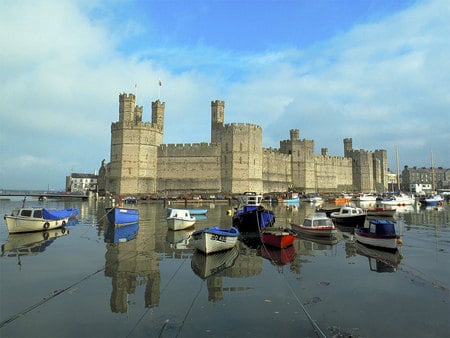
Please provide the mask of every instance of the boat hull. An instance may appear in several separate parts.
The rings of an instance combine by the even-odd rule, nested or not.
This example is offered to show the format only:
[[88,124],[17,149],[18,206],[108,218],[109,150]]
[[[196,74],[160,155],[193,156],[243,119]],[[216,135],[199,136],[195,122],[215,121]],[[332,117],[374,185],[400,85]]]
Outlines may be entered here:
[[[232,248],[236,245],[239,233],[236,228],[231,228],[229,231],[220,229],[216,227],[200,230],[194,232],[191,237],[190,244],[193,247],[206,254],[227,250]],[[231,229],[234,229],[233,233]]]
[[108,221],[112,224],[117,225],[115,226],[128,225],[133,224],[138,222],[139,220],[139,211],[138,209],[118,207],[114,207],[112,208],[108,208],[106,209]]
[[398,241],[398,236],[381,236],[383,237],[373,235],[369,235],[358,231],[360,229],[356,228],[354,234],[357,241],[363,244],[379,248],[390,249],[397,249]]
[[376,209],[370,209],[366,210],[367,216],[384,217],[394,217],[396,210],[394,209],[378,208],[374,208]]
[[191,227],[195,225],[196,220],[193,216],[191,219],[187,220],[188,219],[176,218],[167,218],[167,220],[168,228],[172,230],[183,230]]
[[55,229],[65,226],[68,222],[68,218],[66,218],[55,220],[51,220],[39,218],[12,216],[5,215],[4,218],[6,221],[9,234],[10,233],[22,233],[38,231],[43,231]]
[[291,228],[292,230],[299,234],[303,235],[319,237],[334,237],[338,234],[338,229],[335,227],[326,226],[322,227],[306,227],[302,225],[291,223],[290,222]]
[[283,229],[270,229],[266,228],[261,235],[261,239],[264,244],[272,246],[278,248],[282,249],[292,245],[295,239],[295,235],[288,231]]
[[332,212],[331,217],[336,226],[337,225],[348,227],[355,227],[360,226],[360,227],[364,226],[364,223],[366,219],[366,214],[352,215],[350,216],[338,215]]

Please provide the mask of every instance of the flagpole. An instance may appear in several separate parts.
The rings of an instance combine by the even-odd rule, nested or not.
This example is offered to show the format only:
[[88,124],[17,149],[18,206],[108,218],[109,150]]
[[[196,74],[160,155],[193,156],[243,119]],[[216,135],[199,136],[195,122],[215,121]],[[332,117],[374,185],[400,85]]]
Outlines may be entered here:
[[159,78],[158,89],[158,101],[160,101],[160,95],[161,87],[162,83],[160,79]]

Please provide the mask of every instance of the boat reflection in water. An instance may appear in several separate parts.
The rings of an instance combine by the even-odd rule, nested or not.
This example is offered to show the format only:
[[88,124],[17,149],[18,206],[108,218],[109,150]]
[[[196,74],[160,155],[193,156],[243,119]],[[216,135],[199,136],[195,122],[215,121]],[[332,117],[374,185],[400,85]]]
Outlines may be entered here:
[[397,267],[400,263],[402,258],[403,258],[398,249],[394,251],[390,250],[383,250],[370,247],[358,242],[355,242],[356,253],[360,255],[368,257],[370,270],[373,271],[382,273],[383,272],[395,272]]
[[293,245],[281,249],[276,247],[263,245],[261,248],[261,256],[271,261],[274,265],[278,266],[282,266],[287,264],[291,262],[295,259],[296,255],[296,251]]
[[191,267],[194,273],[202,279],[206,279],[211,276],[219,274],[220,272],[233,266],[239,254],[238,248],[234,247],[232,249],[225,251],[209,254],[207,255],[196,249],[192,256],[191,261]]
[[177,230],[168,229],[167,231],[166,240],[170,245],[170,247],[176,250],[192,249],[188,247],[190,235],[195,231],[194,227],[189,229]]
[[139,223],[138,222],[120,226],[112,224],[109,224],[104,234],[105,238],[105,242],[110,243],[116,243],[127,242],[136,238],[137,233],[139,228]]
[[20,258],[22,256],[26,256],[37,255],[37,254],[45,251],[47,247],[53,243],[55,239],[66,235],[70,232],[64,227],[45,231],[41,231],[25,233],[9,234],[6,242],[1,247],[1,256],[14,257],[18,257],[19,261],[19,265],[21,265]]

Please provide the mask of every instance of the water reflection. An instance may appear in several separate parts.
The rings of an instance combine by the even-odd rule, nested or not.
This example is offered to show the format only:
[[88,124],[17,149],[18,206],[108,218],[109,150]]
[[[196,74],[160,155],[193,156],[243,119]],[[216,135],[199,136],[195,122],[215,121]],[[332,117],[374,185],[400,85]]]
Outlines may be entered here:
[[[160,279],[159,256],[155,249],[155,228],[154,223],[150,222],[140,221],[138,228],[138,234],[135,238],[125,241],[110,241],[112,237],[109,232],[105,233],[106,246],[107,250],[105,256],[105,276],[111,277],[112,281],[112,290],[110,299],[111,312],[124,313],[128,311],[128,295],[135,294],[137,288],[145,287],[145,307],[148,308],[154,307],[159,305],[160,295]],[[132,233],[137,227],[134,225],[129,229],[122,230],[123,227],[114,229],[114,233],[118,232]]]
[[235,247],[231,249],[226,251],[211,254],[207,255],[197,250],[193,253],[191,260],[191,267],[194,273],[202,279],[206,279],[212,276],[219,274],[220,272],[233,266],[239,254],[239,250]]
[[362,256],[368,257],[369,263],[369,267],[371,271],[380,272],[395,272],[397,267],[400,263],[403,258],[398,249],[394,251],[388,251],[380,250],[373,248],[367,246],[358,242],[355,242],[356,253]]
[[2,256],[13,257],[17,257],[19,266],[21,266],[20,256],[29,256],[36,255],[45,251],[57,238],[68,235],[69,231],[64,227],[62,228],[54,229],[46,231],[41,231],[26,233],[9,234],[7,240],[1,247]]

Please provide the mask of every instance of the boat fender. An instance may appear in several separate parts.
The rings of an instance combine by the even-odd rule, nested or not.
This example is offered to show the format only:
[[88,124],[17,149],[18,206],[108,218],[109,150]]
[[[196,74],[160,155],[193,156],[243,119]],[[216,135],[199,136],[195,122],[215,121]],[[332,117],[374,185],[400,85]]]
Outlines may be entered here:
[[45,222],[43,226],[44,229],[48,229],[50,225],[49,222]]
[[420,207],[421,206],[421,202],[419,202],[416,204]]
[[401,238],[398,238],[397,240],[397,244],[402,245],[402,243],[403,243]]
[[65,226],[66,224],[65,220],[62,221],[62,226]]
[[443,202],[441,201],[439,202],[438,203],[439,206],[443,206]]

